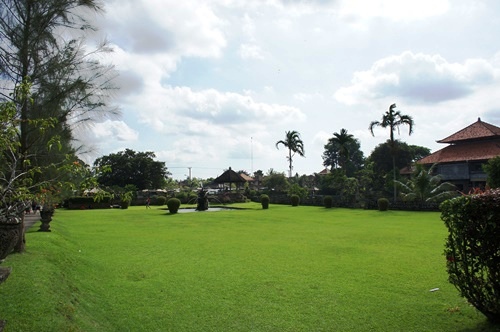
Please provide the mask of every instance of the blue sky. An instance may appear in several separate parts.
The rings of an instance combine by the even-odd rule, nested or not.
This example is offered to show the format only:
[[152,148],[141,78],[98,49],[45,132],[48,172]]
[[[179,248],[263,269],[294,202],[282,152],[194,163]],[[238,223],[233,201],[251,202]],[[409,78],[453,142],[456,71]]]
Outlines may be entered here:
[[306,158],[294,157],[294,174],[309,174],[321,171],[324,146],[332,135],[344,128],[358,139],[366,156],[390,135],[386,130],[376,129],[373,138],[368,129],[370,121],[379,120],[393,102],[401,112],[412,116],[415,121],[414,135],[408,136],[407,128],[402,128],[400,138],[410,144],[425,146],[434,151],[443,146],[435,142],[476,121],[478,117],[487,122],[500,126],[500,101],[497,97],[500,86],[500,2],[493,0],[422,0],[418,1],[386,0],[251,0],[106,0],[105,13],[95,18],[100,33],[94,37],[108,40],[115,51],[102,60],[113,64],[119,73],[116,83],[121,88],[113,101],[121,110],[122,118],[98,123],[81,138],[97,149],[85,158],[89,160],[128,148],[138,151],[153,151],[159,161],[164,161],[176,180],[186,178],[189,166],[194,177],[216,177],[229,167],[250,172],[261,169],[287,172],[286,149],[274,147],[289,129],[299,131],[304,142]]

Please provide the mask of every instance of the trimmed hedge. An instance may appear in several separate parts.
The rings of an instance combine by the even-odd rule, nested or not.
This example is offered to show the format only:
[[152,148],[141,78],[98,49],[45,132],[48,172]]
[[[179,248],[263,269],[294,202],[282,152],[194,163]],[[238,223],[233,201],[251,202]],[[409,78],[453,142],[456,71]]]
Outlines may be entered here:
[[179,199],[175,198],[170,198],[167,202],[167,206],[170,213],[173,214],[177,213],[179,208],[181,204],[181,202]]
[[167,200],[167,198],[163,196],[156,196],[154,201],[156,206],[162,206],[166,204]]
[[500,323],[500,188],[479,194],[459,197],[441,203],[441,217],[449,231],[444,253],[447,259],[447,269],[450,281],[459,291],[463,297],[490,320],[495,323]]
[[269,204],[270,200],[269,196],[265,194],[262,194],[260,197],[261,204],[263,209],[267,209],[269,208]]
[[389,200],[386,198],[380,198],[377,200],[378,210],[381,211],[387,211],[389,206]]
[[294,194],[290,196],[291,204],[293,206],[298,206],[300,202],[300,197],[298,195]]
[[333,206],[333,197],[331,196],[325,196],[323,199],[323,203],[326,209],[327,208],[332,208]]
[[93,197],[85,196],[80,196],[78,197],[72,197],[67,200],[68,205],[68,209],[103,209],[110,208],[111,204],[111,197],[106,197],[102,198],[99,202],[95,202]]

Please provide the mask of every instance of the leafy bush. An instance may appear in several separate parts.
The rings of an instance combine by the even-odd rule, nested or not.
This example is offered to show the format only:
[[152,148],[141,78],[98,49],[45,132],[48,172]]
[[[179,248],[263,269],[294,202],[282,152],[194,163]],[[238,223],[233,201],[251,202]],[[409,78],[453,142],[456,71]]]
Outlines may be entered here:
[[111,197],[103,197],[101,200],[97,201],[93,197],[85,196],[78,196],[76,197],[72,197],[67,200],[67,205],[69,209],[86,209],[91,208],[89,209],[104,208],[109,208],[111,204]]
[[193,192],[189,193],[189,194],[187,198],[187,202],[185,203],[195,203],[197,202],[198,194],[194,192]]
[[261,195],[260,199],[262,206],[263,209],[268,209],[269,205],[269,203],[270,199],[268,195],[264,194],[262,195]]
[[133,195],[133,192],[125,192],[127,193],[123,193],[120,195],[121,203],[121,205],[120,203],[122,209],[128,209],[128,208],[131,203]]
[[325,196],[323,199],[323,203],[326,209],[327,208],[332,208],[333,204],[333,197],[331,196]]
[[296,195],[300,197],[298,198],[306,198],[308,194],[308,189],[303,187],[296,183],[295,183],[291,185],[290,186],[288,190],[288,194],[291,198],[292,195]]
[[386,198],[379,198],[377,202],[378,207],[379,211],[387,211],[389,206],[389,200]]
[[179,199],[182,202],[187,203],[187,198],[188,196],[186,192],[179,192],[175,194],[175,198]]
[[298,195],[294,194],[290,196],[292,206],[298,206],[300,201],[300,197]]
[[155,205],[160,206],[161,206],[165,205],[167,201],[166,197],[162,196],[156,196],[155,200],[153,201],[155,201]]
[[169,212],[173,214],[177,213],[179,208],[181,204],[181,201],[177,198],[171,198],[167,201],[167,205]]
[[500,324],[500,192],[500,188],[473,195],[459,197],[441,203],[441,218],[444,222],[449,232],[444,251],[447,259],[447,269],[450,281],[468,301],[491,321]]

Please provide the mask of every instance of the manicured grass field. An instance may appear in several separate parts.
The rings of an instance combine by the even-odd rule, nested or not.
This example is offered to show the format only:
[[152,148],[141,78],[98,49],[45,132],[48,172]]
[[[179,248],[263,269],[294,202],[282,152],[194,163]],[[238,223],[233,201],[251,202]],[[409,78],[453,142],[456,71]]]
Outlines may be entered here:
[[0,288],[0,319],[8,320],[6,331],[427,331],[495,331],[499,328],[488,325],[484,317],[467,304],[447,280],[443,250],[446,231],[438,213],[389,212],[271,205],[269,210],[262,210],[258,204],[248,203],[245,210],[188,213],[172,215],[158,208],[131,207],[127,209],[72,211],[58,210],[51,225],[52,233],[39,233],[37,224],[27,233],[27,253],[10,255],[2,265],[13,267],[11,276]]

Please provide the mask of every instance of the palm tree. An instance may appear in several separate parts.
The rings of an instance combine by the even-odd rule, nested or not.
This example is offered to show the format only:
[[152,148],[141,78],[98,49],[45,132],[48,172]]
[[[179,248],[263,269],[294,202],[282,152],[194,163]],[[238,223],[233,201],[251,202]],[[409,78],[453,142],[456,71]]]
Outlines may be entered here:
[[340,166],[345,174],[346,170],[346,164],[350,156],[349,145],[354,139],[354,135],[348,134],[346,129],[342,128],[340,133],[333,133],[334,137],[331,138],[331,142],[337,145],[339,149],[338,153],[339,157],[339,162]]
[[289,179],[292,175],[292,159],[296,152],[303,157],[305,156],[304,151],[304,146],[303,142],[300,138],[300,134],[296,131],[286,131],[286,139],[276,142],[276,148],[279,149],[279,145],[281,144],[287,148],[288,148],[289,152],[287,159],[289,162]]
[[[396,141],[394,138],[394,132],[397,128],[399,135],[399,126],[404,125],[409,125],[409,136],[413,133],[414,122],[412,117],[408,115],[403,115],[398,111],[395,110],[397,104],[392,104],[383,116],[381,121],[374,121],[370,123],[369,129],[374,137],[373,129],[378,126],[384,128],[390,128],[390,136],[391,152],[393,164],[393,173],[394,181],[396,180]],[[394,182],[394,202],[396,199],[396,183]]]
[[457,195],[456,187],[452,184],[448,182],[441,182],[441,177],[438,175],[433,175],[433,171],[436,164],[435,164],[427,171],[422,165],[417,164],[412,176],[412,178],[405,183],[398,181],[394,181],[402,190],[401,197],[406,201],[433,202],[439,203],[447,199]]

